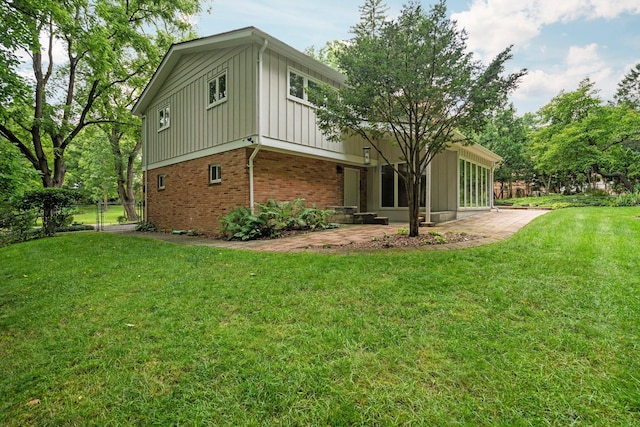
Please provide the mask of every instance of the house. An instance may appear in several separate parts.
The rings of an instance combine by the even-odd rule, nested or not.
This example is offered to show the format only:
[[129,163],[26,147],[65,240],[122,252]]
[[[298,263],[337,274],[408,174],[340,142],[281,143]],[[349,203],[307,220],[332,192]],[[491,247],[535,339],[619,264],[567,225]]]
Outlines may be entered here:
[[[249,27],[177,44],[171,47],[133,109],[133,113],[142,118],[143,166],[145,173],[145,218],[162,229],[193,229],[212,233],[219,229],[219,219],[234,208],[240,206],[253,207],[270,199],[285,201],[302,198],[310,205],[324,208],[330,206],[355,206],[360,212],[375,212],[396,221],[408,221],[407,201],[402,180],[389,165],[380,163],[375,152],[366,152],[366,142],[354,139],[337,143],[328,141],[316,125],[315,108],[305,89],[321,82],[338,87],[346,81],[343,75],[254,27]],[[437,222],[487,210],[492,207],[493,170],[500,157],[482,147],[454,144],[433,160],[423,180],[427,187],[422,202],[426,217]],[[388,144],[389,158],[396,158],[401,171],[402,163],[392,144]]]

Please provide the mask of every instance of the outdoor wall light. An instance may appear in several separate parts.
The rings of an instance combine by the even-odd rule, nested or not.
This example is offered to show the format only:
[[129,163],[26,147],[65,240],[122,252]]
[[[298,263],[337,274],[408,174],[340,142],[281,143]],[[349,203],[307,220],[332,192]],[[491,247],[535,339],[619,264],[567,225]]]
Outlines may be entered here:
[[369,165],[371,164],[370,149],[371,151],[370,147],[366,146],[368,147],[363,147],[363,153],[364,165]]

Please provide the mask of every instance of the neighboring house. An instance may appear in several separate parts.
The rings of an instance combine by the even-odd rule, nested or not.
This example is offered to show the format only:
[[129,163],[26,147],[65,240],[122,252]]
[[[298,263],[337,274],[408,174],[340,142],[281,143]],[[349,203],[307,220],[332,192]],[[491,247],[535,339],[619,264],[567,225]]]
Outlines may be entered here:
[[[145,219],[162,229],[194,229],[206,232],[218,231],[221,217],[238,206],[253,207],[270,199],[285,201],[303,197],[309,207],[356,206],[359,211],[375,212],[396,221],[408,221],[407,199],[401,179],[388,165],[380,163],[374,149],[365,160],[365,141],[354,139],[337,143],[328,141],[316,125],[315,108],[305,88],[322,82],[338,87],[346,80],[339,72],[300,52],[254,27],[249,27],[225,33],[176,44],[171,47],[132,111],[143,119],[143,166],[145,173]],[[463,146],[455,144],[434,159],[424,179],[427,184],[423,201],[426,217],[436,222],[492,208],[493,168],[500,157],[479,145]],[[400,157],[389,143],[389,158],[396,158],[402,169]]]

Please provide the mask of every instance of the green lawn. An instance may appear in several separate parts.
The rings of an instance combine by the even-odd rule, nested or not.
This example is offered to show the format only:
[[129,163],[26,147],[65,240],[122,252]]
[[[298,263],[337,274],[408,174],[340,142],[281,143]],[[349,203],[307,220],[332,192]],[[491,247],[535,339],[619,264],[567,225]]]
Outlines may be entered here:
[[506,242],[468,250],[427,252],[385,252],[356,255],[276,254],[193,247],[103,233],[77,233],[0,248],[0,425],[230,425],[378,425],[625,426],[640,425],[640,208],[581,208],[554,211],[542,216]]
[[[84,224],[96,224],[97,220],[97,209],[95,205],[79,205],[74,208],[73,222]],[[124,208],[120,205],[111,205],[102,214],[101,222],[102,220],[104,225],[111,225],[119,223],[119,217],[125,216]]]

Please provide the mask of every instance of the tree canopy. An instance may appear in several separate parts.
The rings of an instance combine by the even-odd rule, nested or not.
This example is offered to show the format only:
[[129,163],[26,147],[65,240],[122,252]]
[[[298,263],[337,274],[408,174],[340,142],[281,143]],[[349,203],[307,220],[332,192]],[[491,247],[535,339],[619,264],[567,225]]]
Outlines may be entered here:
[[[44,187],[59,187],[63,185],[66,169],[64,155],[67,148],[87,126],[120,120],[100,113],[97,108],[104,105],[104,99],[119,91],[133,98],[144,86],[139,79],[146,79],[152,74],[175,34],[189,31],[191,25],[185,17],[200,11],[200,0],[158,0],[151,2],[143,0],[76,0],[72,2],[60,2],[56,0],[21,0],[2,4],[1,12],[11,18],[3,22],[0,56],[2,63],[2,80],[15,89],[7,89],[4,84],[0,88],[2,97],[9,101],[0,105],[0,135],[19,149],[22,154],[39,174]],[[23,51],[33,75],[26,79],[22,74],[16,51]]]
[[531,136],[531,157],[538,170],[549,177],[556,173],[566,174],[575,183],[590,178],[592,174],[598,174],[606,178],[619,180],[628,191],[633,191],[634,181],[639,178],[640,150],[640,112],[633,109],[627,104],[619,105],[606,105],[600,97],[591,80],[585,79],[580,84],[577,90],[570,92],[562,92],[554,98],[538,112],[538,128]]
[[407,3],[397,20],[379,19],[379,15],[363,14],[363,20],[354,30],[355,37],[337,54],[339,67],[347,77],[345,86],[336,91],[327,87],[323,88],[324,106],[318,110],[318,125],[329,138],[339,140],[346,135],[358,135],[368,142],[388,164],[393,165],[394,161],[385,157],[383,137],[389,135],[397,142],[407,166],[405,182],[409,204],[410,235],[417,236],[421,179],[431,159],[450,145],[461,128],[480,130],[495,109],[505,104],[509,92],[517,87],[518,80],[527,72],[523,70],[510,74],[504,75],[504,65],[511,57],[511,47],[507,47],[486,66],[474,58],[467,48],[465,32],[457,28],[457,24],[448,18],[445,2],[441,0],[426,13],[418,3]]

